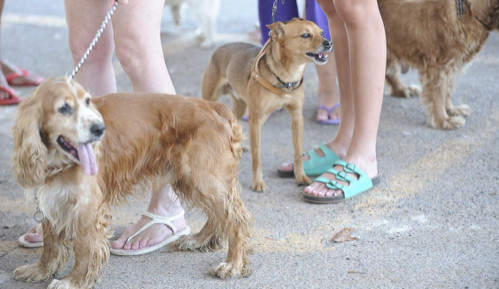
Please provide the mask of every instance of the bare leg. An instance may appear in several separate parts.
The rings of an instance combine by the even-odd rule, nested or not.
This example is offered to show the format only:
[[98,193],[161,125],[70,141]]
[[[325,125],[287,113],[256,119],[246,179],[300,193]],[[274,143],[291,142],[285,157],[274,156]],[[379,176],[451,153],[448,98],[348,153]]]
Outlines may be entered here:
[[[172,235],[172,232],[169,227],[161,224],[157,224],[153,225],[133,239],[133,241],[126,243],[127,239],[151,220],[145,216],[141,216],[137,223],[125,230],[119,238],[111,243],[111,247],[128,250],[134,250],[155,245],[166,239],[167,237]],[[175,215],[182,210],[181,204],[170,186],[168,186],[159,191],[152,193],[150,202],[147,211],[160,216],[169,217]],[[179,231],[186,227],[185,219],[183,217],[172,222],[173,224]]]
[[[359,167],[371,178],[378,174],[376,155],[376,140],[382,101],[386,60],[386,43],[383,23],[377,7],[377,1],[338,0],[334,1],[323,0],[319,2],[328,17],[335,47],[335,56],[337,63],[338,78],[340,84],[342,121],[336,136],[328,146],[336,152],[346,152],[344,160],[355,164]],[[342,192],[327,189],[323,183],[315,182],[305,188],[305,193],[320,196],[329,196],[342,194]],[[326,173],[322,176],[329,179],[334,179],[334,175]],[[335,169],[342,170],[341,166]]]
[[[324,65],[315,65],[318,77],[318,88],[319,106],[323,106],[327,108],[331,108],[335,105],[340,103],[340,95],[338,85],[336,79],[337,79],[336,70],[336,65],[334,57],[330,57],[329,61]],[[332,119],[340,119],[340,112],[339,107],[333,110],[329,116],[328,112],[320,108],[317,113],[317,121]]]
[[[130,78],[135,91],[142,91],[175,94],[175,90],[166,66],[162,49],[160,34],[161,17],[164,6],[164,0],[131,0],[128,5],[120,7],[113,19],[113,26],[115,34],[116,54],[124,70]],[[154,245],[162,241],[174,233],[167,226],[160,224],[155,224],[137,236],[130,243],[126,244],[126,240],[143,226],[151,220],[147,217],[141,216],[137,223],[129,228],[115,241],[110,244],[114,248],[122,248],[128,250],[132,250]],[[147,211],[160,216],[168,217],[178,214],[182,209],[180,202],[171,187],[168,186],[158,191],[153,191]],[[187,226],[183,217],[172,222],[179,231]]]

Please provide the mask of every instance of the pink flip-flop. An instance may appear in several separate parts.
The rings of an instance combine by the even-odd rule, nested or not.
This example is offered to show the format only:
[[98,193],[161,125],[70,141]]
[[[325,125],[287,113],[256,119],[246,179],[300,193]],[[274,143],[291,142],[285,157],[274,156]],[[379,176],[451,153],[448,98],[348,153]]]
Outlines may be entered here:
[[0,91],[4,91],[8,93],[9,97],[5,99],[0,99],[0,105],[12,105],[17,104],[21,102],[21,99],[15,95],[13,90],[4,86],[0,86]]
[[[39,76],[31,76],[29,72],[25,69],[23,68],[19,68],[19,72],[14,72],[10,74],[5,76],[6,79],[9,85],[15,87],[36,86],[38,86],[43,80],[43,78]],[[13,80],[20,78],[21,77],[23,77],[27,79],[21,83],[17,83]]]
[[317,121],[317,123],[322,124],[338,125],[340,123],[340,119],[331,119],[331,114],[333,110],[337,109],[340,105],[340,103],[338,103],[329,108],[323,105],[320,105],[318,109],[321,110],[323,110],[327,112],[328,119]]

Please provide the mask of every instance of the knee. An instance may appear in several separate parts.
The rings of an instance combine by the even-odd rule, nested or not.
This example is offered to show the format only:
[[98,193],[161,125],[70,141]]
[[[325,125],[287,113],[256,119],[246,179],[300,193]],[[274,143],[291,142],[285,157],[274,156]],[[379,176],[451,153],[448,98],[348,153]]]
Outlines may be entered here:
[[143,57],[142,53],[149,53],[145,50],[143,50],[139,47],[140,43],[133,41],[129,39],[122,39],[117,41],[115,50],[116,56],[125,72],[126,72],[128,76],[130,72],[136,71],[139,67],[140,61]]
[[339,1],[336,1],[334,6],[336,13],[342,20],[347,26],[353,26],[358,24],[364,19],[365,19],[369,10],[372,5],[370,4],[366,4],[366,1],[350,0],[343,0]]

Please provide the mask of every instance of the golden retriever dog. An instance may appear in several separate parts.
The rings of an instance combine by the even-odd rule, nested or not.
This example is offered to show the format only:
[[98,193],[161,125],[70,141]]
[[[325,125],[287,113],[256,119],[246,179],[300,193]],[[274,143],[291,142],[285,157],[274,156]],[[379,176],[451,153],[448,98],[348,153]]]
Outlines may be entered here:
[[48,288],[90,288],[97,282],[109,257],[108,238],[110,234],[107,223],[110,217],[110,208],[124,200],[137,187],[147,186],[158,189],[170,183],[181,199],[203,210],[207,216],[207,223],[196,235],[184,236],[175,244],[181,250],[211,251],[220,248],[225,240],[229,242],[228,258],[211,270],[211,274],[222,278],[246,276],[251,274],[247,258],[248,244],[252,217],[241,200],[237,172],[241,152],[242,130],[232,113],[225,105],[174,95],[148,94],[113,94],[93,98],[77,83],[66,78],[52,78],[43,82],[28,99],[21,103],[13,129],[14,145],[12,165],[15,178],[20,185],[36,195],[43,215],[43,252],[37,264],[18,267],[14,272],[15,279],[36,282],[48,279],[65,267],[71,248],[75,255],[75,262],[71,272],[62,280],[53,279]]
[[[499,29],[499,0],[378,0],[379,6],[386,30],[388,51],[386,80],[391,89],[393,95],[403,97],[420,95],[427,110],[429,125],[434,128],[445,129],[456,129],[465,124],[465,118],[471,111],[468,105],[454,106],[451,101],[451,93],[453,89],[455,76],[481,49],[488,37],[490,32]],[[418,70],[422,91],[418,87],[406,87],[400,78],[400,64],[407,65]]]
[[247,43],[230,43],[222,46],[213,53],[203,75],[202,82],[202,97],[207,100],[216,101],[222,93],[231,95],[233,105],[233,111],[238,119],[242,117],[247,107],[249,114],[250,146],[253,178],[252,189],[256,191],[263,191],[265,187],[261,166],[260,151],[260,143],[261,127],[271,112],[282,107],[286,108],[292,117],[292,136],[294,151],[294,171],[296,179],[300,184],[308,184],[311,180],[304,174],[302,158],[303,124],[303,103],[304,99],[303,78],[304,71],[307,63],[325,64],[328,60],[326,52],[332,51],[332,43],[327,39],[323,37],[323,32],[315,23],[294,17],[291,21],[274,23],[268,26],[270,30],[270,36],[263,48]]

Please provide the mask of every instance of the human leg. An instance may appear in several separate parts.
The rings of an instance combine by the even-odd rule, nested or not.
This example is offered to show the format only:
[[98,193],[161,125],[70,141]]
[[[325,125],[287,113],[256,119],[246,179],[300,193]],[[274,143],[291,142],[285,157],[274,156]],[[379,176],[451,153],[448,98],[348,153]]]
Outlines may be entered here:
[[[161,93],[175,94],[175,90],[165,63],[160,36],[160,30],[161,18],[165,0],[138,0],[130,2],[127,6],[122,6],[113,19],[117,57],[131,81],[135,91],[143,91]],[[154,224],[127,242],[128,239],[152,220],[147,216],[142,215],[136,223],[124,231],[120,237],[110,244],[113,249],[136,250],[153,246],[172,236],[173,232],[169,227],[162,224]],[[172,217],[178,215],[183,209],[175,193],[169,185],[161,190],[152,192],[147,212],[163,217]],[[182,216],[172,222],[178,232],[186,228],[185,218]]]
[[129,76],[133,86],[134,91],[153,92],[175,94],[175,90],[165,63],[160,34],[161,19],[164,7],[164,0],[135,0],[126,5],[119,8],[112,20],[115,35],[116,53],[117,57],[125,72]]
[[[340,117],[339,102],[339,90],[336,78],[336,64],[332,56],[327,63],[323,65],[315,65],[318,77],[318,86],[319,108],[317,114],[317,122],[325,124],[339,124]],[[305,9],[305,18],[317,24],[323,31],[325,37],[331,40],[329,29],[328,21],[326,16],[315,0],[306,0]]]
[[[147,247],[153,246],[172,236],[173,232],[169,227],[162,224],[155,224],[144,231],[128,242],[127,240],[149,222],[152,219],[143,215],[136,223],[124,231],[120,237],[111,243],[111,247],[115,249],[136,250]],[[166,217],[171,217],[177,215],[183,210],[179,200],[175,193],[170,186],[168,186],[158,191],[153,191],[147,211],[155,215]],[[187,227],[186,224],[185,219],[183,216],[172,221],[172,224],[176,227],[177,231],[181,231]],[[110,252],[114,252],[112,248]]]
[[[66,19],[68,30],[69,47],[72,55],[74,65],[78,64],[94,37],[109,9],[108,1],[97,0],[79,1],[65,0],[64,3]],[[83,65],[74,78],[93,95],[101,95],[116,92],[116,82],[114,70],[112,63],[112,58],[114,50],[113,31],[112,24],[109,23]]]
[[[342,120],[338,129],[338,133],[334,140],[328,143],[325,149],[320,147],[314,148],[314,152],[315,158],[319,161],[314,161],[314,163],[322,163],[327,160],[335,160],[337,157],[327,157],[334,154],[338,157],[343,159],[347,152],[353,129],[353,115],[349,66],[345,61],[349,56],[346,32],[343,22],[337,17],[328,17],[328,23],[334,33],[331,35],[334,48],[334,57],[329,59],[327,65],[335,65],[334,68],[330,67],[322,67],[322,70],[318,70],[319,84],[319,93],[321,90],[321,84],[329,90],[336,90],[332,86],[328,86],[328,82],[338,77],[339,89],[339,96],[341,105],[340,110],[341,110]],[[335,14],[334,6],[331,0],[326,0],[321,2],[317,1],[325,11],[328,9],[328,14]],[[279,169],[279,173],[288,172],[293,172],[293,163],[282,163]],[[307,10],[313,15],[309,16],[320,20],[317,16],[317,12],[312,13],[309,11],[316,11],[313,6]],[[304,156],[304,168],[308,167],[307,161],[310,159],[310,152]],[[330,98],[330,93],[326,99],[334,99],[334,97]],[[322,158],[326,157],[326,159],[319,160],[317,157]],[[318,170],[309,170],[316,172]],[[340,75],[340,68],[342,72]]]
[[[355,164],[368,178],[375,178],[378,174],[376,155],[376,141],[383,94],[384,76],[386,61],[386,42],[383,24],[376,1],[338,1],[332,2],[323,0],[321,4],[328,16],[331,26],[331,30],[336,32],[333,36],[333,43],[337,44],[335,51],[335,57],[337,61],[338,77],[340,82],[342,121],[337,135],[330,145],[347,148],[344,160],[349,163]],[[305,188],[305,194],[316,196],[333,196],[343,194],[342,190],[328,188],[324,182],[317,181]],[[325,173],[321,177],[327,180],[336,180],[339,184],[348,186],[348,182],[331,173]],[[346,41],[342,43],[335,42],[337,31],[336,26],[344,26]],[[338,171],[347,171],[344,166],[338,165],[333,168]],[[359,174],[346,172],[355,179],[360,178]],[[345,93],[351,91],[350,98]],[[342,80],[349,80],[346,84]],[[341,57],[346,55],[350,57]]]

